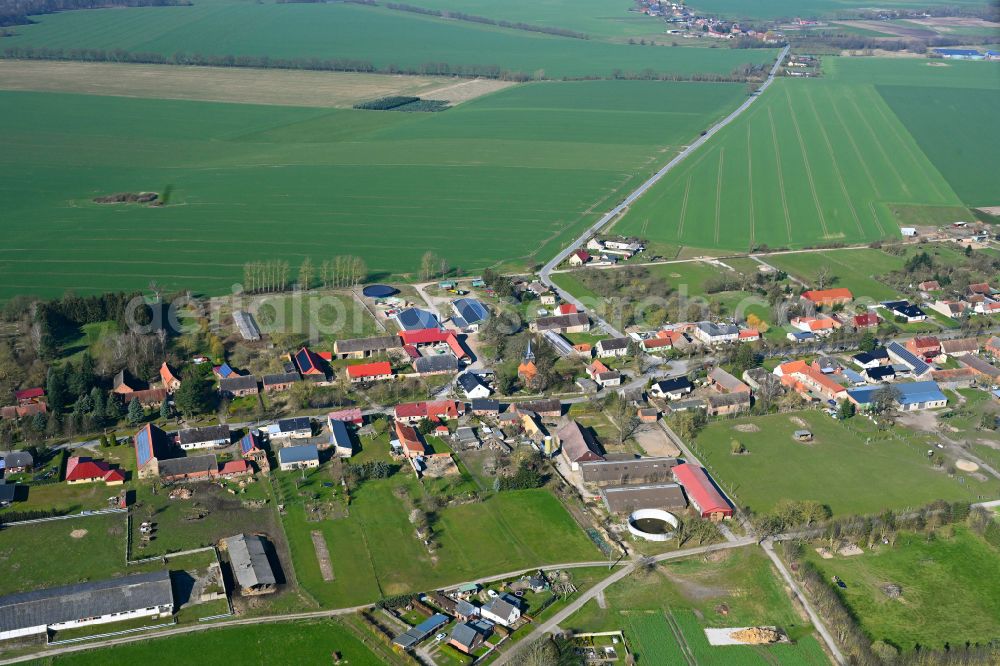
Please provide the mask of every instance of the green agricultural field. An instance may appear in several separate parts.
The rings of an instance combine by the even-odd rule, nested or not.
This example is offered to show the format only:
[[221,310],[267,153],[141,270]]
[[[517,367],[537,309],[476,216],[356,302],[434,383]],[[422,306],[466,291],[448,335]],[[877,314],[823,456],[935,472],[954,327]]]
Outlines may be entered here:
[[152,666],[177,664],[178,655],[197,655],[197,663],[222,663],[230,661],[249,664],[269,664],[295,666],[303,664],[331,664],[331,653],[340,652],[344,662],[356,666],[379,666],[386,663],[375,654],[338,620],[316,620],[312,621],[261,624],[215,629],[209,634],[198,633],[144,641],[127,645],[70,654],[43,661],[40,663],[73,666],[103,665],[109,663],[143,663]]
[[[809,549],[807,556],[827,580],[836,575],[846,583],[847,589],[837,590],[871,640],[884,640],[909,653],[918,645],[940,650],[948,644],[985,643],[1000,634],[1000,579],[983,573],[1000,569],[1000,554],[980,538],[959,525],[952,536],[940,533],[930,540],[923,535],[901,534],[893,545],[857,556],[824,560]],[[892,600],[881,590],[888,582],[902,586],[902,598]]]
[[[828,664],[808,622],[804,623],[793,608],[766,555],[758,548],[744,548],[717,553],[710,557],[680,560],[662,564],[653,574],[635,573],[605,590],[605,609],[592,600],[559,626],[577,632],[622,630],[639,664],[675,664],[679,654],[693,653],[699,665],[756,664],[819,665]],[[773,624],[786,631],[794,643],[763,648],[737,646],[711,647],[702,630],[707,627],[734,627]]]
[[[779,500],[815,500],[829,506],[835,515],[869,514],[886,508],[901,509],[920,506],[938,499],[979,501],[997,496],[1000,486],[995,480],[979,481],[967,474],[952,478],[932,466],[925,453],[933,445],[933,437],[915,434],[904,428],[895,428],[891,434],[877,433],[867,419],[856,417],[844,423],[832,419],[821,411],[802,411],[791,414],[778,414],[715,422],[704,429],[694,441],[695,450],[717,481],[738,503],[756,513],[767,513]],[[794,441],[793,432],[804,427],[814,432],[814,441],[807,444]],[[733,439],[739,440],[749,452],[743,455],[732,455],[730,446]]]
[[[681,243],[692,247],[741,250],[757,247],[803,247],[833,242],[858,243],[886,237],[899,238],[899,220],[895,218],[889,204],[961,207],[962,201],[872,84],[884,77],[882,70],[873,70],[869,79],[853,70],[842,76],[838,67],[831,67],[824,79],[778,79],[756,104],[637,201],[616,227],[622,233],[634,234],[665,243]],[[964,87],[973,77],[961,70],[954,78]],[[930,81],[942,78],[933,68],[925,67]]]
[[[452,584],[518,568],[551,563],[599,559],[599,552],[560,504],[547,490],[512,491],[490,496],[481,502],[448,507],[438,511],[432,525],[438,545],[433,557],[415,536],[404,505],[393,491],[401,486],[409,489],[410,496],[418,499],[422,490],[407,468],[384,481],[366,481],[352,493],[347,517],[310,522],[302,505],[296,498],[294,487],[298,474],[283,474],[278,476],[288,508],[282,518],[291,549],[296,576],[303,588],[324,607],[338,607],[369,602],[385,596]],[[331,553],[334,581],[324,581],[319,567],[311,532],[319,530]],[[317,486],[311,479],[327,479],[322,469],[309,475],[310,488]]]
[[[0,113],[5,119],[5,149],[0,152],[0,202],[4,209],[5,242],[0,251],[0,300],[19,294],[60,295],[68,288],[83,293],[146,287],[153,278],[165,287],[226,294],[242,278],[245,261],[288,260],[293,279],[306,256],[315,264],[344,253],[362,256],[375,280],[418,270],[422,254],[429,248],[464,270],[476,270],[502,261],[517,266],[544,260],[710,122],[740,101],[744,87],[738,84],[591,81],[529,84],[482,97],[445,112],[422,114],[316,109],[17,92],[0,93]],[[115,192],[164,191],[171,189],[168,205],[159,208],[91,203],[93,197]]]
[[[4,48],[29,46],[62,49],[100,49],[159,54],[168,58],[178,53],[223,56],[266,56],[273,59],[341,59],[367,62],[378,68],[421,69],[426,63],[446,63],[453,68],[475,66],[555,77],[611,76],[615,70],[727,74],[746,62],[765,62],[776,55],[776,50],[745,50],[631,46],[627,44],[578,39],[495,27],[473,22],[445,20],[381,7],[342,3],[250,3],[233,0],[205,0],[190,6],[74,11],[35,17],[36,25],[18,26],[13,37],[4,38]],[[630,19],[623,0],[608,7],[606,12]],[[573,3],[564,0],[562,6],[572,11]]]
[[[747,19],[812,18],[838,16],[846,12],[870,9],[873,5],[865,0],[699,0],[691,5],[700,11],[730,18]],[[889,9],[924,9],[927,5],[919,0],[882,0],[877,7]],[[980,7],[986,4],[980,0],[959,0],[951,4],[958,6]]]

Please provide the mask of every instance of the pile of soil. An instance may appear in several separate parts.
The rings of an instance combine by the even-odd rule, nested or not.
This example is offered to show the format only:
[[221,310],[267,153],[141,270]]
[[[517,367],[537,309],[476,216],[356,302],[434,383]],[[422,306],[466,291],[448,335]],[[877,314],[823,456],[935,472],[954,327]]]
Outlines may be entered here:
[[752,627],[731,632],[730,636],[732,639],[742,643],[755,645],[762,644],[769,644],[779,642],[782,637],[780,633],[772,628],[764,627]]
[[740,424],[733,427],[733,429],[740,432],[749,433],[759,432],[761,428],[757,425],[752,423],[745,424]]
[[158,194],[150,192],[144,192],[140,193],[119,193],[97,197],[93,198],[93,202],[100,204],[131,203],[144,203],[151,204],[158,200]]

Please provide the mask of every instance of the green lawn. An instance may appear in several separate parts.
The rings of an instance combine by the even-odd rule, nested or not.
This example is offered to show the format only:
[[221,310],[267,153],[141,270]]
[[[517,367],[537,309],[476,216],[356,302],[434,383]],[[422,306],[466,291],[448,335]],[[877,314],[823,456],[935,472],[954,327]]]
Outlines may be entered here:
[[[838,592],[872,640],[884,640],[909,653],[917,644],[939,650],[948,644],[985,643],[1000,634],[1000,578],[983,573],[996,571],[1000,566],[1000,553],[963,527],[955,527],[953,538],[940,531],[935,538],[903,533],[891,547],[882,546],[876,551],[857,556],[824,560],[810,550],[807,555],[827,579],[838,575],[848,587]],[[881,589],[887,582],[902,586],[902,598],[890,599]]]
[[[375,601],[382,596],[422,590],[523,567],[598,558],[600,554],[553,495],[545,490],[512,491],[488,496],[484,501],[445,507],[438,512],[432,523],[438,547],[432,556],[415,535],[405,507],[393,492],[396,487],[407,487],[412,498],[419,498],[422,492],[407,466],[388,480],[365,482],[352,492],[348,517],[311,521],[290,490],[287,474],[280,477],[288,507],[283,517],[298,581],[323,607],[335,607]],[[313,530],[321,531],[331,555],[335,580],[323,581],[311,536]]]
[[826,267],[831,277],[830,287],[845,287],[850,289],[855,298],[869,298],[875,301],[887,300],[898,296],[897,292],[876,278],[880,275],[903,266],[904,259],[875,249],[852,249],[817,252],[774,255],[767,257],[768,263],[814,286],[820,267]]
[[[898,224],[887,204],[960,206],[963,202],[911,134],[875,88],[885,75],[880,69],[867,73],[855,67],[842,76],[839,67],[831,67],[822,79],[779,79],[750,109],[635,203],[615,228],[621,232],[694,247],[739,250],[762,246],[795,248],[835,242],[858,243],[885,237],[899,238]],[[988,114],[989,105],[970,120],[970,128],[952,145],[952,151],[964,151]],[[955,85],[967,86],[974,77],[961,70],[953,76]],[[925,66],[927,81],[937,81],[942,75]],[[918,77],[909,64],[900,66],[909,76]],[[986,169],[983,178],[996,169]]]
[[[793,608],[767,557],[757,547],[724,551],[708,558],[693,558],[665,563],[653,574],[635,573],[605,590],[606,609],[592,601],[588,602],[582,609],[560,625],[565,629],[580,632],[623,630],[640,664],[672,664],[681,650],[679,633],[700,664],[827,664],[809,624],[803,622]],[[776,625],[786,631],[796,644],[765,648],[735,647],[709,647],[703,632],[704,627],[736,627],[750,625]]]
[[[704,429],[694,441],[697,452],[719,483],[736,498],[737,503],[755,512],[766,513],[781,499],[815,500],[828,505],[835,515],[874,513],[885,508],[901,509],[923,505],[937,499],[977,501],[997,496],[1000,486],[996,481],[981,482],[964,475],[954,478],[933,468],[926,455],[927,448],[933,448],[932,438],[914,434],[903,428],[896,428],[891,435],[874,433],[868,420],[857,416],[845,425],[818,411],[798,412],[715,422]],[[792,421],[792,417],[803,419],[814,434],[814,442],[807,444],[795,442],[791,434],[802,426]],[[750,453],[736,456],[730,453],[730,443],[735,437]],[[760,429],[755,432],[741,432],[734,427],[749,423]]]
[[[728,18],[743,19],[774,19],[811,18],[839,16],[848,11],[855,10],[870,9],[873,5],[865,0],[700,0],[697,5],[700,11],[715,15],[720,14]],[[927,5],[919,0],[883,0],[877,6],[887,9],[923,9]],[[981,0],[959,0],[952,5],[959,6],[981,6]]]
[[[0,566],[8,575],[0,577],[0,595],[89,581],[102,580],[121,574],[125,568],[126,515],[122,514],[109,514],[12,527],[0,530]],[[72,558],[72,563],[67,563],[67,558]]]
[[[343,3],[248,3],[235,0],[206,0],[191,6],[76,11],[38,16],[36,25],[18,26],[13,37],[4,38],[4,47],[26,46],[56,48],[116,49],[171,57],[176,53],[227,56],[267,56],[272,59],[340,59],[366,62],[378,68],[394,67],[421,70],[426,63],[448,63],[452,69],[475,66],[532,74],[540,71],[550,77],[610,76],[616,69],[636,72],[646,69],[683,73],[706,72],[727,73],[746,62],[764,62],[775,57],[776,49],[756,50],[649,47],[554,36],[395,11],[382,7]],[[628,20],[627,2],[617,0],[605,12]],[[575,6],[567,0],[556,5],[572,15]]]
[[379,666],[384,663],[338,620],[280,623],[264,623],[248,626],[215,629],[209,634],[198,633],[145,641],[112,648],[75,653],[42,662],[70,666],[102,665],[109,663],[135,663],[173,665],[180,654],[195,655],[197,663],[221,663],[234,660],[239,663],[294,665],[331,663],[332,652],[340,652],[344,661],[354,666]]
[[256,305],[256,317],[263,333],[299,333],[313,339],[323,339],[328,343],[340,339],[373,336],[383,333],[368,310],[350,294],[331,292],[269,296],[260,298]]
[[[80,293],[147,287],[154,278],[165,290],[189,288],[213,294],[226,293],[242,279],[245,262],[277,259],[289,262],[292,282],[306,256],[317,266],[337,255],[361,255],[375,280],[413,273],[428,247],[466,272],[499,263],[516,267],[546,259],[706,125],[740,102],[743,85],[639,81],[541,82],[510,88],[441,113],[390,113],[19,92],[0,92],[0,113],[5,119],[6,143],[0,154],[0,198],[11,219],[32,219],[33,225],[8,225],[0,258],[0,300],[19,294],[60,295],[69,287]],[[169,204],[159,208],[91,203],[93,197],[114,192],[165,190],[172,187]],[[335,10],[351,5],[245,5],[246,9]]]

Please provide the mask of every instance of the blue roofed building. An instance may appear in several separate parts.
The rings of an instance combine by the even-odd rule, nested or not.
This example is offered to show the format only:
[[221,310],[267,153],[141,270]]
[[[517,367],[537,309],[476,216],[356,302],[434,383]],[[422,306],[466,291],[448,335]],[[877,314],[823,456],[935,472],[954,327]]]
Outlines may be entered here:
[[983,60],[986,56],[977,50],[973,49],[941,48],[935,48],[934,52],[941,57],[949,59],[972,60]]
[[[476,299],[472,298],[461,298],[455,300],[452,305],[454,311],[456,315],[453,319],[457,326],[464,329],[478,329],[479,326],[488,319],[490,315],[489,311],[483,303]],[[464,325],[459,324],[460,320]]]
[[438,319],[435,315],[428,311],[416,308],[408,308],[401,311],[395,315],[395,319],[402,330],[406,331],[426,329],[436,329],[441,327]]
[[137,465],[137,475],[139,479],[151,478],[159,476],[159,468],[158,459],[166,454],[170,446],[170,442],[165,432],[153,424],[148,424],[134,436]]
[[319,466],[319,454],[316,445],[308,444],[310,445],[290,446],[284,447],[278,451],[278,456],[279,466],[282,471],[290,471],[309,468],[314,468]]
[[904,347],[896,342],[892,342],[886,345],[886,350],[891,360],[895,363],[903,365],[910,370],[915,378],[919,378],[932,370],[931,366]]
[[915,382],[898,383],[891,385],[877,385],[848,389],[848,398],[857,405],[863,408],[869,406],[874,400],[878,391],[891,390],[896,393],[896,407],[902,411],[914,411],[928,409],[940,408],[947,405],[947,399],[935,381],[919,381]]
[[266,453],[261,446],[258,436],[254,432],[250,431],[240,439],[239,444],[240,453],[243,459],[254,463],[259,471],[265,472],[269,471],[270,465]]

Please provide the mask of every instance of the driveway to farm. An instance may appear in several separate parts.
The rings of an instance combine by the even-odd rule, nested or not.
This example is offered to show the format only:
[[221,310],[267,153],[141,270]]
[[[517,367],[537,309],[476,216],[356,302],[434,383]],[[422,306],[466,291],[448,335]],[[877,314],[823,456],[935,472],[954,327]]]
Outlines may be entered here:
[[[542,267],[539,273],[540,281],[559,294],[562,299],[584,309],[584,305],[571,295],[558,288],[550,279],[551,272],[578,247],[583,245],[591,235],[596,233],[623,212],[636,200],[644,194],[668,173],[685,160],[719,131],[732,122],[748,109],[772,83],[779,67],[791,47],[786,45],[779,54],[767,78],[754,94],[750,96],[735,110],[713,126],[689,145],[618,204],[582,233],[576,240],[561,251]],[[601,328],[616,337],[625,337],[622,333],[601,318],[591,315]]]

